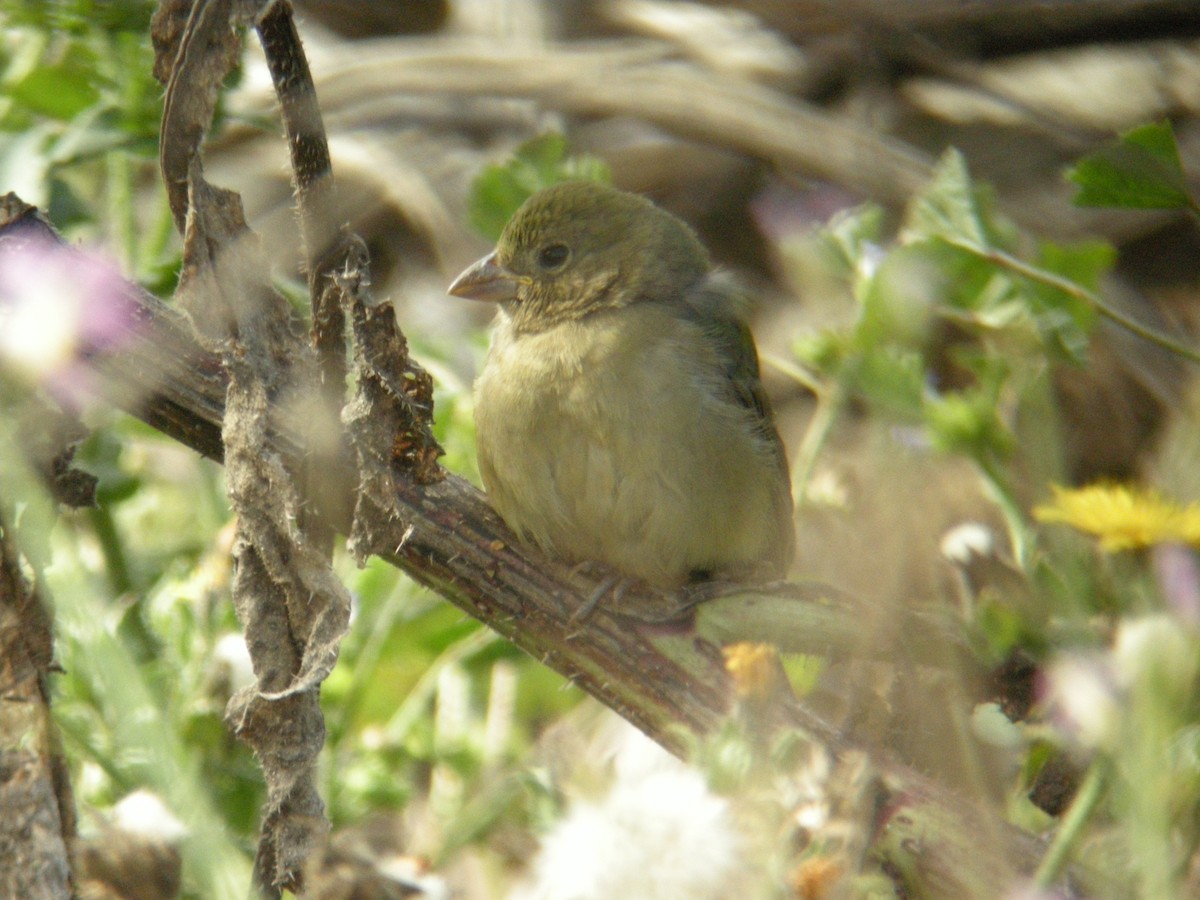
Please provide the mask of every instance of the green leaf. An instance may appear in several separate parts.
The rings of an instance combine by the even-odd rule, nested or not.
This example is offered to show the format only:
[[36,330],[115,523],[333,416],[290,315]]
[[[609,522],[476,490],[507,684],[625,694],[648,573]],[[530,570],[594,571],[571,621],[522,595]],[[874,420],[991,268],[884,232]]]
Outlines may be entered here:
[[920,420],[926,380],[924,361],[920,353],[881,347],[860,358],[848,379],[850,388],[862,396],[876,409],[905,421],[914,422]]
[[1067,244],[1058,244],[1046,241],[1039,246],[1037,265],[1047,270],[1072,281],[1091,291],[1099,290],[1101,280],[1112,268],[1116,260],[1116,249],[1105,240],[1085,240]]
[[953,355],[955,363],[973,375],[974,382],[966,389],[938,394],[926,391],[924,407],[925,423],[932,446],[943,452],[959,453],[979,461],[992,461],[1009,456],[1014,448],[1014,437],[1000,414],[1001,396],[1012,372],[1008,359],[977,349],[964,347]]
[[936,166],[929,186],[910,203],[906,219],[906,230],[910,239],[938,237],[979,249],[986,249],[990,243],[978,194],[970,179],[965,159],[958,150],[951,148],[945,152]]
[[1073,201],[1080,206],[1099,206],[1173,209],[1193,207],[1195,203],[1189,195],[1173,131],[1169,123],[1161,122],[1141,126],[1123,134],[1119,140],[1082,159],[1066,176],[1080,188]]
[[925,406],[925,419],[932,445],[943,452],[958,453],[977,459],[1007,457],[1013,449],[1013,437],[999,417],[994,398],[984,391],[971,390],[965,392],[949,393],[928,401]]
[[1003,286],[997,284],[997,269],[994,263],[980,255],[980,250],[952,242],[942,237],[934,237],[906,245],[927,258],[932,269],[939,273],[937,304],[955,312],[961,311],[972,315],[1005,300]]
[[[1045,283],[1028,280],[1027,285],[1031,295],[1036,326],[1044,342],[1058,357],[1077,363],[1083,363],[1086,359],[1091,334],[1098,316],[1094,306],[1081,297]],[[1048,272],[1067,279],[1093,292],[1097,290],[1104,275],[1111,269],[1116,257],[1115,248],[1103,241],[1083,241],[1067,245],[1044,242],[1039,248],[1037,265]]]
[[486,167],[474,181],[468,203],[471,224],[485,236],[493,240],[497,239],[510,217],[531,194],[564,180],[581,179],[611,182],[611,173],[606,163],[596,157],[586,156],[568,157],[566,137],[558,133],[548,132],[532,139],[519,147],[510,160],[503,164]]
[[987,598],[980,606],[976,614],[976,628],[986,644],[989,659],[1000,661],[1008,657],[1012,650],[1020,645],[1025,635],[1020,618],[1014,610]]
[[10,92],[12,99],[32,111],[59,120],[69,120],[97,102],[100,96],[95,84],[95,67],[78,58],[69,58],[56,65],[38,66],[12,87]]

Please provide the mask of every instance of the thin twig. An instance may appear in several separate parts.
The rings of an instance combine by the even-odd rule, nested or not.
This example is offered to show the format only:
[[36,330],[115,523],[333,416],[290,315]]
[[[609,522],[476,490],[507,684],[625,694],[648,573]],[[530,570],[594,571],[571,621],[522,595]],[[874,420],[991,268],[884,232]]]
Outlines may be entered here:
[[1144,340],[1176,354],[1194,364],[1200,365],[1200,351],[1177,341],[1138,321],[1113,307],[1099,295],[1070,280],[1030,264],[1006,252],[991,248],[983,248],[970,242],[942,236],[948,243],[1020,276],[1063,292],[1090,305],[1101,315]]
[[839,379],[817,393],[817,405],[798,450],[792,467],[793,495],[797,507],[807,503],[812,475],[821,452],[827,442],[837,418],[845,404],[847,397],[845,388]]

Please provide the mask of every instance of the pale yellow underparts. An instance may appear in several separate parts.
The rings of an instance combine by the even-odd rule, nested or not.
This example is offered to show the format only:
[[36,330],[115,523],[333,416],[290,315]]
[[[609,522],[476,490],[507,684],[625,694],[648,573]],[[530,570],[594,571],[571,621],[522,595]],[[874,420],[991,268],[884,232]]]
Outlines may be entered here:
[[476,384],[476,426],[480,470],[493,507],[523,539],[534,541],[552,555],[572,561],[599,560],[660,587],[676,587],[695,571],[734,572],[772,557],[780,539],[775,490],[780,478],[776,451],[757,425],[757,413],[733,399],[716,352],[695,323],[658,304],[643,303],[616,310],[604,310],[533,333],[516,333],[506,311],[499,315],[487,363]]

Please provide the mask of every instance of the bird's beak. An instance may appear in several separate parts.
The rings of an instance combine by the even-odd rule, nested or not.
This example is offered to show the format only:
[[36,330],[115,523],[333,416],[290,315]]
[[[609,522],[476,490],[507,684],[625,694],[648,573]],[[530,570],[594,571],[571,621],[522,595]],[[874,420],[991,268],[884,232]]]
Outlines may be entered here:
[[499,302],[516,300],[518,286],[529,280],[513,273],[498,263],[494,251],[469,267],[458,276],[448,288],[448,293],[455,296],[482,301]]

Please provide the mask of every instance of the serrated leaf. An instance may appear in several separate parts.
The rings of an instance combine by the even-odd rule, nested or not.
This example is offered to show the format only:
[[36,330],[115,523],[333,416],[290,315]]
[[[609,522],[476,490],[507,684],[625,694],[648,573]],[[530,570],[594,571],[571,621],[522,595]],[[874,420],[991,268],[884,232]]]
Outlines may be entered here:
[[935,167],[930,184],[910,205],[906,219],[906,229],[912,239],[939,237],[975,248],[986,249],[990,243],[976,192],[969,175],[965,159],[958,150],[951,148],[945,152]]
[[564,180],[583,179],[611,182],[611,173],[606,163],[596,157],[586,156],[567,156],[567,140],[560,133],[548,132],[523,143],[506,163],[486,167],[474,181],[469,199],[469,214],[473,226],[488,238],[496,240],[511,216],[531,194]]
[[937,236],[906,245],[910,252],[919,252],[926,257],[932,270],[940,273],[938,304],[953,310],[972,311],[986,308],[992,300],[992,288],[996,275],[995,264],[980,256],[980,250],[954,243]]
[[1128,145],[1141,147],[1167,165],[1177,170],[1181,170],[1178,150],[1172,127],[1169,122],[1164,121],[1136,127],[1123,134],[1120,140]]
[[1177,209],[1195,205],[1188,192],[1173,130],[1168,122],[1160,122],[1141,126],[1123,134],[1119,140],[1085,157],[1067,173],[1068,179],[1080,187],[1073,201],[1082,206]]

